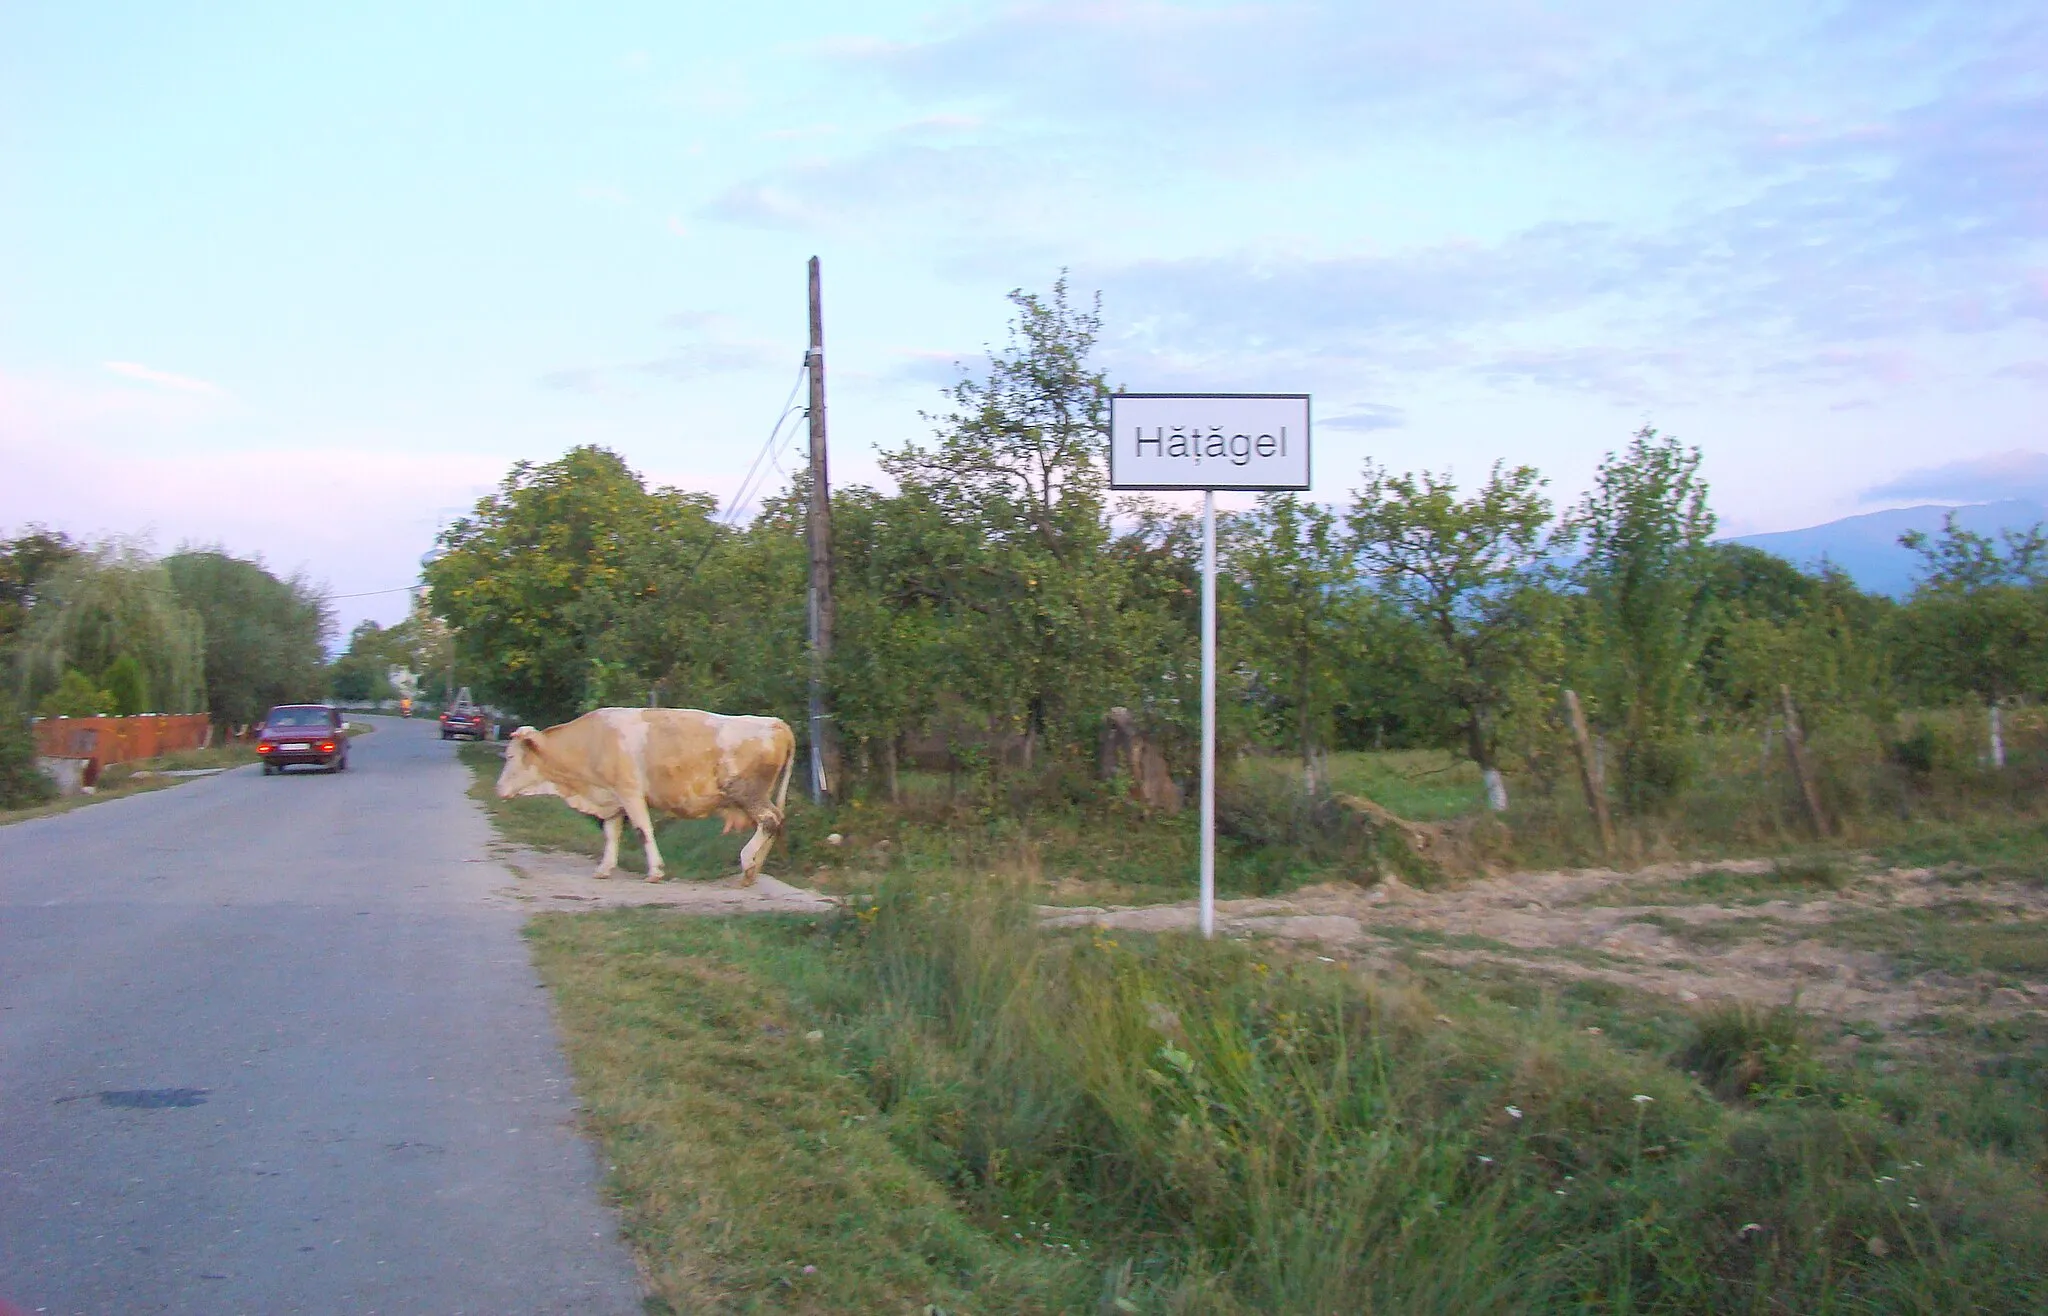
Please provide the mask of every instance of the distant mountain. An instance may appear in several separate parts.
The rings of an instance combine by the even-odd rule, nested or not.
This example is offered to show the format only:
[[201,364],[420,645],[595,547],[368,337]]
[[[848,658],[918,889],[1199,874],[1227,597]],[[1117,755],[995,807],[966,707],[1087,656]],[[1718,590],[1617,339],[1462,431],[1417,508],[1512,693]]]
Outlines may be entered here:
[[2022,530],[2048,519],[2048,508],[2028,499],[2010,500],[1954,507],[1931,504],[1853,516],[1803,529],[1735,537],[1731,541],[1753,546],[1786,558],[1802,568],[1815,569],[1824,559],[1845,572],[1864,590],[1901,597],[1910,592],[1917,578],[1920,558],[1897,544],[1898,536],[1911,530],[1938,534],[1948,513],[1954,512],[1961,528],[1993,537],[2001,530]]

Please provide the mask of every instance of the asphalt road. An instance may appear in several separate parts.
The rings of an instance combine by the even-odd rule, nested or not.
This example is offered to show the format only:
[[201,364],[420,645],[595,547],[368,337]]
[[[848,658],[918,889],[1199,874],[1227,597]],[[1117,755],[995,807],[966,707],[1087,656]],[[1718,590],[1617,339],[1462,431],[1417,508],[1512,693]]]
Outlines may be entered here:
[[348,773],[262,776],[253,768],[0,829],[0,1298],[47,1313],[602,1313],[639,1311],[641,1289],[612,1215],[598,1200],[596,1155],[575,1129],[574,1094],[515,913],[480,899],[505,876],[484,854],[489,823],[464,793],[468,776],[429,723],[376,719],[378,730],[355,741]]

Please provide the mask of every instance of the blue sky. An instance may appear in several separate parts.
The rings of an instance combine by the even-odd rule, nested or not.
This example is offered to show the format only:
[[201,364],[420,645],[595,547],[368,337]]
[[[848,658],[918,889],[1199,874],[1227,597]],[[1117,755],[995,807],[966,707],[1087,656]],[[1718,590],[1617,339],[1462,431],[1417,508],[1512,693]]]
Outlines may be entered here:
[[[823,258],[836,479],[877,480],[872,452],[922,433],[941,386],[1004,333],[1009,288],[1044,289],[1061,270],[1104,297],[1103,364],[1128,388],[1313,392],[1318,410],[1317,497],[1342,498],[1364,458],[1478,476],[1496,458],[1540,466],[1563,501],[1645,420],[1701,446],[1727,531],[1799,526],[1888,503],[2047,491],[2048,335],[2048,8],[2034,3],[1249,3],[444,5],[0,4],[0,532],[35,520],[84,534],[148,531],[158,546],[215,541],[353,593],[407,584],[434,531],[524,458],[548,459],[578,441],[613,445],[654,480],[731,496],[775,419],[804,347],[804,259]],[[398,617],[403,595],[340,600],[342,619]]]

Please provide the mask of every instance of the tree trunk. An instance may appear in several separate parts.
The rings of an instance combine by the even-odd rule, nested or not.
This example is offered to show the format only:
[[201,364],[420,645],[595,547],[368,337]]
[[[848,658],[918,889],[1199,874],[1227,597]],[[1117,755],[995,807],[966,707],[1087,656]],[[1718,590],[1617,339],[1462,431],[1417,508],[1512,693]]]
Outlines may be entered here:
[[882,749],[882,765],[888,797],[892,805],[901,805],[901,796],[898,771],[898,745],[896,736],[892,734],[884,739]]
[[1474,714],[1468,730],[1468,744],[1470,755],[1480,767],[1490,810],[1497,813],[1506,811],[1510,805],[1504,778],[1494,763],[1492,749],[1487,742],[1480,725],[1479,717]]

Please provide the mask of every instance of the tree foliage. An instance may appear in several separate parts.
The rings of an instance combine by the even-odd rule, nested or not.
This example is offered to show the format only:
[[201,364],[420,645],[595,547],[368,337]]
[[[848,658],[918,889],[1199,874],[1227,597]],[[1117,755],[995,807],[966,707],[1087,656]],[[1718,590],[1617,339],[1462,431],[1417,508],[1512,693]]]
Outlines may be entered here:
[[652,575],[669,539],[702,541],[711,534],[705,500],[671,490],[649,491],[616,452],[585,445],[546,465],[516,464],[499,489],[442,532],[426,572],[432,611],[453,629],[455,662],[478,695],[540,720],[560,722],[621,693],[603,663],[618,661],[599,651],[599,640],[625,601],[659,591]]
[[23,627],[17,677],[22,703],[33,706],[58,687],[67,671],[75,670],[91,680],[95,689],[104,689],[104,674],[123,656],[141,668],[145,687],[156,712],[178,713],[206,711],[205,626],[200,613],[180,597],[166,568],[132,544],[110,543],[77,553],[42,580]]
[[1357,613],[1357,569],[1339,517],[1333,510],[1285,493],[1262,496],[1255,511],[1230,519],[1222,529],[1232,602],[1231,625],[1247,678],[1263,693],[1281,742],[1291,742],[1311,773],[1317,752],[1330,746],[1336,709],[1361,630]]
[[301,577],[279,578],[257,561],[235,557],[218,548],[184,550],[163,560],[163,568],[182,603],[203,619],[205,705],[217,724],[241,725],[258,721],[273,704],[316,700],[325,690],[325,644],[333,628],[332,615],[323,595]]
[[[1557,712],[1564,687],[1582,693],[1597,737],[1619,742],[1623,801],[1646,811],[1683,782],[1690,739],[1705,726],[1756,726],[1790,686],[1813,722],[1920,701],[2048,694],[2040,535],[1981,542],[1953,531],[1927,547],[1929,581],[1906,607],[1864,593],[1831,569],[1810,573],[1756,550],[1717,543],[1699,452],[1645,425],[1600,466],[1594,485],[1560,520],[1535,469],[1501,463],[1467,491],[1449,476],[1368,468],[1350,502],[1329,507],[1281,494],[1224,521],[1219,721],[1226,746],[1281,748],[1312,765],[1323,749],[1385,744],[1452,747],[1473,759],[1502,801],[1504,769],[1553,780],[1569,738]],[[1010,339],[947,392],[927,434],[884,453],[894,488],[841,487],[832,494],[837,634],[828,680],[849,766],[891,789],[906,753],[1009,791],[1081,798],[1108,710],[1128,708],[1178,772],[1192,770],[1198,717],[1199,533],[1190,514],[1137,498],[1112,506],[1106,486],[1106,380],[1092,360],[1101,318],[1060,279],[1045,293],[1012,292]],[[801,472],[748,523],[722,521],[711,498],[647,486],[616,454],[585,446],[545,465],[523,464],[440,540],[423,617],[448,623],[460,682],[538,722],[603,704],[652,702],[776,714],[803,728],[806,678],[807,485]],[[389,643],[373,629],[351,639],[351,656]]]
[[1545,559],[1552,516],[1542,477],[1531,467],[1496,467],[1473,495],[1461,499],[1451,478],[1428,473],[1395,475],[1369,464],[1348,516],[1358,560],[1393,605],[1416,622],[1429,648],[1427,661],[1440,675],[1441,695],[1459,711],[1457,731],[1467,752],[1488,776],[1496,807],[1506,807],[1499,776],[1501,732],[1516,704],[1534,695],[1530,679],[1544,668],[1554,643],[1555,627]]
[[1708,488],[1698,475],[1701,453],[1645,425],[1621,453],[1610,453],[1599,466],[1593,487],[1567,518],[1564,531],[1584,549],[1576,572],[1588,606],[1582,611],[1597,715],[1620,731],[1624,796],[1638,808],[1654,804],[1680,786],[1686,771],[1682,743],[1698,705],[1699,663],[1715,624],[1710,588],[1717,564],[1708,545],[1717,521],[1707,502]]

